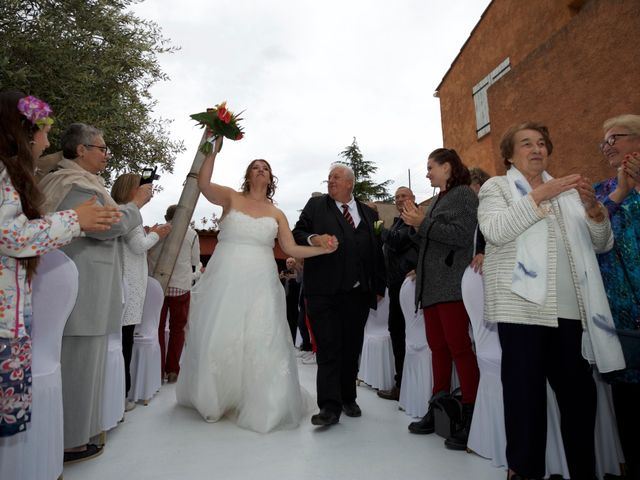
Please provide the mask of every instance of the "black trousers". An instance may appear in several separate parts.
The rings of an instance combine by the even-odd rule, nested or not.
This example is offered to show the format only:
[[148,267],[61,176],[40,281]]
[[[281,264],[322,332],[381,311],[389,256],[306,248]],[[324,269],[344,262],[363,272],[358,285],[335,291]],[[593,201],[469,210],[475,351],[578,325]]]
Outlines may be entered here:
[[612,393],[619,435],[627,469],[627,478],[630,480],[640,480],[640,459],[637,452],[638,438],[638,425],[640,425],[640,384],[634,383],[615,383],[611,385],[612,387]]
[[301,336],[302,342],[300,349],[303,351],[312,351],[312,345],[310,336],[306,321],[306,299],[303,290],[301,290],[299,302],[298,327]]
[[124,360],[125,370],[126,395],[127,397],[131,386],[130,364],[131,364],[133,342],[134,340],[134,335],[135,325],[127,325],[122,327],[122,347]]
[[294,344],[295,346],[297,327],[298,329],[298,318],[299,314],[298,305],[298,299],[296,294],[295,298],[286,297],[286,309],[287,319],[289,326],[292,338]]
[[581,354],[582,325],[579,320],[560,319],[558,328],[529,325],[498,323],[498,330],[502,351],[502,368],[501,372],[507,444],[506,453],[509,468],[526,478],[543,478],[545,473],[547,380],[555,393],[560,412],[562,437],[571,480],[595,479],[595,456],[594,437],[596,406],[596,393],[591,367]]
[[389,301],[389,307],[388,328],[390,335],[395,364],[395,383],[398,388],[401,388],[402,374],[406,349],[405,342],[405,321],[400,304],[399,297],[400,290],[403,282],[393,284],[388,287]]
[[340,416],[343,404],[356,401],[356,383],[359,357],[362,348],[365,325],[368,317],[370,294],[354,288],[351,292],[332,295],[307,295],[307,310],[311,325],[311,329],[317,344],[316,358],[317,362],[317,400],[319,408],[330,410]]

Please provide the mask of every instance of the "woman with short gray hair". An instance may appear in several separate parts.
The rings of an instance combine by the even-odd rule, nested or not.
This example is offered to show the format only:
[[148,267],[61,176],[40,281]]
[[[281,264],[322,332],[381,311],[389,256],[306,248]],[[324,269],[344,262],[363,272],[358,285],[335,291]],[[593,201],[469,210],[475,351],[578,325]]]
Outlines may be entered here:
[[[63,395],[65,462],[76,462],[94,457],[102,453],[102,447],[88,442],[101,431],[102,399],[108,335],[119,331],[123,307],[121,242],[124,235],[143,222],[139,210],[151,198],[151,185],[140,186],[132,201],[120,207],[121,221],[106,232],[90,233],[62,249],[75,263],[79,273],[79,287],[77,301],[65,327],[62,342],[61,362]],[[41,181],[40,186],[46,198],[43,210],[47,212],[63,210],[95,197],[100,205],[116,206],[98,173],[106,167],[110,154],[101,131],[89,125],[74,123],[66,130],[61,139],[65,159],[58,163],[59,170],[49,174]]]

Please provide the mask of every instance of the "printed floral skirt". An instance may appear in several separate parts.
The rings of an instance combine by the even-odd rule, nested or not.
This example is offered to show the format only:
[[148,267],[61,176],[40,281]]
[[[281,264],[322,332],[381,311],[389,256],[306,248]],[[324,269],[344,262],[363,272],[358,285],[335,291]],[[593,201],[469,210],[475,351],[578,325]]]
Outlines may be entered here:
[[25,430],[31,418],[32,388],[32,380],[31,363],[32,359],[31,340],[29,335],[17,338],[0,338],[0,437],[8,437]]

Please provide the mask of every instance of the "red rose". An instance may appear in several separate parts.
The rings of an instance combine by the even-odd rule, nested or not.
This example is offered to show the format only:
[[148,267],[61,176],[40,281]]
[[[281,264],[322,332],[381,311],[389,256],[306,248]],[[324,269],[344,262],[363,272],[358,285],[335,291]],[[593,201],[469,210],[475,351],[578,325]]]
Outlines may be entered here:
[[229,123],[225,121],[225,117],[225,116],[228,112],[224,106],[220,106],[217,110],[217,114],[218,118],[226,123]]

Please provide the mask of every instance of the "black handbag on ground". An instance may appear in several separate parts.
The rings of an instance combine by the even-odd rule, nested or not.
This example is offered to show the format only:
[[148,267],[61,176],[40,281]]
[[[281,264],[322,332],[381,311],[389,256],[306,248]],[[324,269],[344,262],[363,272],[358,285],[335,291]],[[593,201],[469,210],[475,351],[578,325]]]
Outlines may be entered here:
[[433,396],[429,403],[433,406],[435,429],[435,433],[444,438],[448,438],[458,430],[461,422],[462,414],[461,390],[458,388],[450,393],[442,391]]

